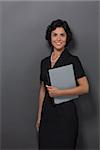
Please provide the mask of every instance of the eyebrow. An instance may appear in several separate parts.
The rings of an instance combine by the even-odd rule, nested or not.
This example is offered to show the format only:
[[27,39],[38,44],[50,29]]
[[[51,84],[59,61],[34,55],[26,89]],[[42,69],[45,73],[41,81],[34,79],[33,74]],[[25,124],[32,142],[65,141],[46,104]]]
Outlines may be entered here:
[[[51,32],[57,34],[59,34],[54,31]],[[65,34],[65,32],[61,32],[60,34]]]

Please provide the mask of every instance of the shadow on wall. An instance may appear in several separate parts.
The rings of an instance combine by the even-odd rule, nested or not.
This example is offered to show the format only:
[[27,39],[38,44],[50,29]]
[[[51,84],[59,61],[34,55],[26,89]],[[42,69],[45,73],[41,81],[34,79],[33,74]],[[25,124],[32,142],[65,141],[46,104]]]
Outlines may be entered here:
[[[95,140],[94,137],[94,130],[95,130],[95,134],[97,130],[97,134],[98,133],[98,129],[94,129],[97,126],[98,126],[98,114],[97,103],[96,105],[97,101],[96,99],[95,101],[95,97],[97,97],[93,95],[91,91],[88,95],[85,95],[80,98],[80,102],[79,100],[76,105],[77,105],[79,120],[79,134],[77,144],[77,150],[83,149],[87,150],[88,149],[92,149],[94,147],[95,150],[97,150],[98,149],[98,135],[96,135],[97,137]],[[95,145],[92,144],[95,143]],[[96,144],[97,142],[97,146]]]

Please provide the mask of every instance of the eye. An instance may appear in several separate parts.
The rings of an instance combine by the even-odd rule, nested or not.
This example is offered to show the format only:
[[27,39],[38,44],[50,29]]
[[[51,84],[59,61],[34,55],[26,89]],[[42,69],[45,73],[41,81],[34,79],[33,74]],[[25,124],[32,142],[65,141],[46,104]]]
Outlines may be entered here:
[[52,36],[56,37],[57,35],[57,33],[53,33]]
[[61,37],[64,37],[66,35],[63,33],[59,35],[63,36]]

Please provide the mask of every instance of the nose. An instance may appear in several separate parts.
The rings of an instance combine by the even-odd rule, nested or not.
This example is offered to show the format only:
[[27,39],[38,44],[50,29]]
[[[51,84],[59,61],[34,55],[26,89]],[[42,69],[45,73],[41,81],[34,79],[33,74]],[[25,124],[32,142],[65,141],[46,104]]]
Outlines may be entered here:
[[61,38],[58,34],[57,39],[59,42],[61,39]]

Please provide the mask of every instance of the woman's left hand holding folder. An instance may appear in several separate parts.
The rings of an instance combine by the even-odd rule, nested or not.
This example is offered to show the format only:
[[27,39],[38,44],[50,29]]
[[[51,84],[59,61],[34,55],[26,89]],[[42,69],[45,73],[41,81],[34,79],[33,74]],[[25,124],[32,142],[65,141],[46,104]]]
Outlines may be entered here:
[[60,89],[56,88],[58,87],[50,86],[46,85],[48,92],[50,97],[55,97],[59,96],[60,92]]

